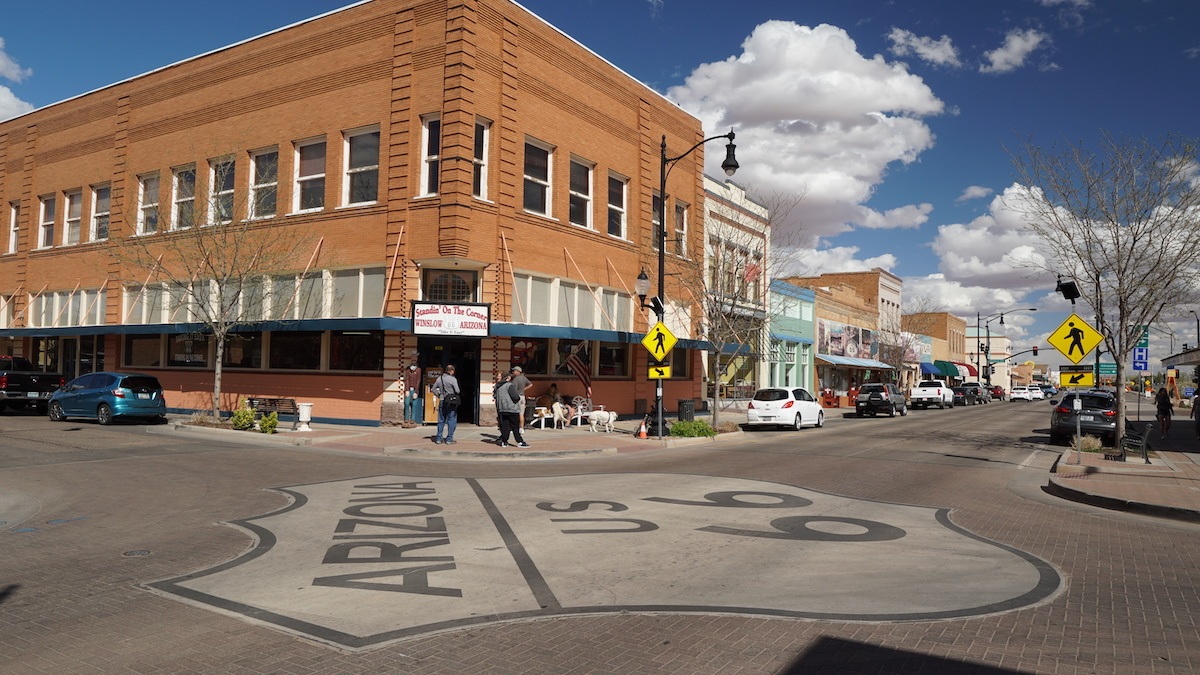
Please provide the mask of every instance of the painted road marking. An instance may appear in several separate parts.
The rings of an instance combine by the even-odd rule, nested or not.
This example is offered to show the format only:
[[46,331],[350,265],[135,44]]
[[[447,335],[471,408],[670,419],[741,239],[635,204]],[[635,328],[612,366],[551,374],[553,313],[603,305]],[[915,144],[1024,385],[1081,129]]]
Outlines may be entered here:
[[543,478],[455,479],[389,475],[281,488],[294,502],[281,511],[233,523],[249,530],[259,541],[248,553],[217,567],[151,584],[150,588],[344,648],[364,649],[431,631],[513,619],[566,614],[631,611],[720,612],[857,621],[926,620],[973,616],[1023,608],[1056,594],[1062,582],[1049,564],[1026,553],[978,537],[950,523],[947,510],[848,499],[776,483],[718,477],[663,474],[608,474]]

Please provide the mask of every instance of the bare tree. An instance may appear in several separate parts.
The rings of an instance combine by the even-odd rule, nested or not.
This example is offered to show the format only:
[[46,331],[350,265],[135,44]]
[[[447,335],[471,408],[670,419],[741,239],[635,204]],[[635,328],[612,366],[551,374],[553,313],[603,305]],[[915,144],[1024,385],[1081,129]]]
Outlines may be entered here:
[[[1117,382],[1125,382],[1123,369],[1144,327],[1167,315],[1185,313],[1181,307],[1197,300],[1196,272],[1200,258],[1200,183],[1197,179],[1198,141],[1173,135],[1158,142],[1142,139],[1117,138],[1104,133],[1096,151],[1077,143],[1041,148],[1026,140],[1013,160],[1026,191],[1007,205],[1022,214],[1029,230],[1046,253],[1045,260],[1028,263],[1075,281],[1084,302],[1090,305],[1105,347],[1117,363]],[[1118,396],[1117,436],[1124,436],[1125,398]]]
[[924,337],[929,336],[937,323],[937,315],[945,309],[935,297],[924,295],[905,296],[900,313],[881,312],[875,339],[879,347],[878,360],[892,366],[895,382],[899,384],[906,363],[916,361],[910,357],[918,356]]
[[141,204],[130,230],[113,236],[110,254],[123,272],[122,278],[138,280],[138,285],[125,290],[135,295],[129,311],[144,307],[152,323],[195,323],[203,328],[187,342],[207,351],[209,336],[215,341],[215,371],[211,405],[214,418],[220,415],[223,366],[227,344],[236,338],[236,329],[266,320],[285,320],[294,316],[309,317],[312,303],[319,303],[320,272],[279,274],[287,270],[295,270],[315,253],[313,238],[304,226],[280,226],[277,220],[277,191],[278,153],[267,152],[254,155],[250,162],[250,199],[243,206],[234,202],[234,191],[237,160],[233,155],[210,160],[200,181],[195,167],[173,170],[169,213],[162,213],[155,200]]
[[[705,248],[703,260],[697,260],[681,271],[686,298],[699,311],[694,320],[697,338],[711,344],[707,357],[707,379],[712,389],[714,427],[720,422],[722,374],[732,365],[739,368],[743,376],[756,369],[768,351],[772,308],[767,300],[770,282],[787,261],[786,257],[774,255],[771,240],[773,225],[783,221],[803,198],[802,194],[777,193],[765,198],[745,195],[749,204],[741,205],[717,199],[706,199]],[[758,214],[748,216],[747,206],[753,207]]]

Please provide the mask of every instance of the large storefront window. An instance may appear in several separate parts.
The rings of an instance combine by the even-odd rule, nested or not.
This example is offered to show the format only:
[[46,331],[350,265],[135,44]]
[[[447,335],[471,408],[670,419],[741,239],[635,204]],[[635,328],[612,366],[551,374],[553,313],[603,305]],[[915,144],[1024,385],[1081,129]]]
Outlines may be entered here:
[[550,375],[549,364],[550,340],[543,338],[520,338],[513,341],[512,350],[511,365],[520,365],[527,375]]
[[629,366],[630,344],[602,342],[599,345],[597,374],[602,377],[625,377],[629,375]]
[[169,335],[167,342],[168,365],[180,367],[206,367],[208,363],[208,339],[207,335],[191,334],[183,334],[179,335]]
[[671,367],[671,379],[690,379],[691,363],[690,352],[682,347],[676,346],[668,356],[667,362]]
[[280,332],[272,333],[270,345],[270,368],[276,369],[316,370],[320,368],[321,354],[322,332],[312,331],[297,331],[295,332]]
[[162,365],[161,354],[161,335],[126,335],[125,340],[123,365],[137,367],[154,367]]
[[330,339],[330,370],[382,371],[384,352],[382,331],[332,331]]
[[260,331],[251,333],[234,333],[229,335],[226,340],[223,356],[223,365],[227,367],[242,368],[262,368],[263,335]]

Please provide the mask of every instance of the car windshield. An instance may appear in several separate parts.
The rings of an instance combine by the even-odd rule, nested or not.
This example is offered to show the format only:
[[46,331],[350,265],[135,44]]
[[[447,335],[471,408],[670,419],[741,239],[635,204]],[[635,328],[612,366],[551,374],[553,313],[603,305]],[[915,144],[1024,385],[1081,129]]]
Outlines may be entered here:
[[753,400],[758,401],[763,401],[767,402],[784,400],[788,398],[789,394],[787,390],[779,389],[764,389],[756,392],[754,396]]

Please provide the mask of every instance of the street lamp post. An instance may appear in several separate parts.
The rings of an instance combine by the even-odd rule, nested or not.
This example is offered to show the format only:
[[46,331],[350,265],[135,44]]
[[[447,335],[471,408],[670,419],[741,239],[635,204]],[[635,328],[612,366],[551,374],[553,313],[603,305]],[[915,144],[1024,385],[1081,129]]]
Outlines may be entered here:
[[[654,309],[658,323],[663,323],[665,316],[665,266],[667,178],[671,169],[680,160],[686,157],[707,142],[723,138],[728,140],[726,147],[726,157],[721,166],[727,176],[733,176],[739,167],[735,154],[735,134],[732,130],[727,134],[715,136],[703,139],[684,152],[674,157],[668,155],[666,134],[662,135],[660,158],[660,179],[657,210],[658,230],[654,235],[658,248],[658,276],[657,297],[653,298],[650,305],[646,303],[646,297],[649,291],[649,280],[643,269],[635,283],[635,291],[639,296],[642,309]],[[655,408],[657,412],[656,423],[656,435],[661,439],[664,435],[663,410],[663,382],[659,378],[656,382]]]
[[981,320],[986,330],[987,340],[985,344],[981,342],[979,352],[977,355],[977,366],[979,367],[981,375],[985,376],[986,386],[991,387],[990,362],[987,364],[989,368],[986,374],[982,367],[982,362],[980,359],[988,360],[987,356],[990,352],[991,337],[990,330],[990,321],[994,319],[999,318],[1000,325],[1004,325],[1004,316],[1010,313],[1022,311],[1037,311],[1037,308],[1021,308],[1017,309],[1007,310],[989,316],[983,319],[977,311],[977,327],[976,336],[979,337],[979,331]]

